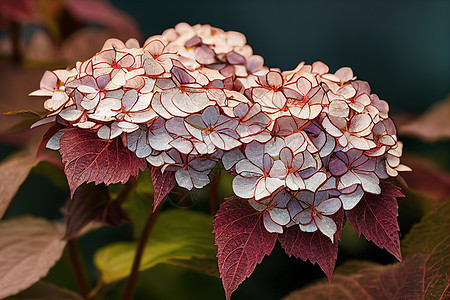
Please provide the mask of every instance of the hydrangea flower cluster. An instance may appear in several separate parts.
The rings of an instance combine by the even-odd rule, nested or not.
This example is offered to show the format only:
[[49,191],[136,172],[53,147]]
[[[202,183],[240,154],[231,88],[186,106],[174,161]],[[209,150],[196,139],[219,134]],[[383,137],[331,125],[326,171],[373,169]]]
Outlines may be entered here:
[[[278,69],[265,67],[262,56],[254,55],[243,34],[231,31],[227,32],[207,25],[190,25],[182,23],[158,36],[149,37],[142,48],[134,38],[124,43],[114,38],[106,41],[101,51],[87,61],[78,62],[72,70],[47,71],[41,81],[40,89],[30,94],[51,97],[43,104],[50,114],[36,125],[55,121],[69,128],[76,127],[96,133],[100,140],[121,139],[123,144],[140,158],[145,158],[150,166],[160,168],[162,172],[174,172],[177,184],[185,189],[202,188],[210,182],[209,174],[220,160],[225,169],[234,174],[233,189],[237,196],[248,201],[256,210],[262,212],[266,231],[281,233],[286,227],[297,226],[304,232],[320,231],[332,241],[337,228],[331,216],[341,209],[350,210],[356,206],[365,193],[377,194],[381,192],[380,181],[409,168],[399,164],[403,146],[397,139],[395,125],[388,115],[389,105],[372,93],[367,82],[357,80],[350,68],[344,67],[331,74],[324,63],[318,61],[309,66],[302,62],[294,70],[282,72]],[[47,144],[48,148],[58,149],[63,130],[52,137]]]

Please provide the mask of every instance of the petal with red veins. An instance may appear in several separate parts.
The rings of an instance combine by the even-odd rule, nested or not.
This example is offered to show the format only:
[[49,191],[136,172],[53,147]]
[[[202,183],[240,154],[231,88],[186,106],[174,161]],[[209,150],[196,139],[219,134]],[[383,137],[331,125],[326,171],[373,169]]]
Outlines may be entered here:
[[351,193],[349,194],[341,194],[339,197],[342,202],[343,208],[346,210],[350,210],[354,208],[359,202],[362,198],[364,194],[364,190],[362,189],[360,185],[358,185],[357,189]]
[[330,238],[331,242],[334,243],[334,234],[336,233],[337,229],[336,223],[335,223],[333,219],[330,218],[325,216],[320,216],[322,217],[316,217],[315,220],[317,226],[321,232],[325,235]]
[[269,213],[264,213],[263,222],[264,220],[264,225],[267,231],[273,233],[283,233],[283,229],[280,225],[273,221]]
[[239,175],[233,179],[233,183],[232,184],[233,190],[236,195],[237,196],[246,199],[252,198],[254,197],[256,184],[258,183],[259,178],[251,177],[253,178],[246,178]]

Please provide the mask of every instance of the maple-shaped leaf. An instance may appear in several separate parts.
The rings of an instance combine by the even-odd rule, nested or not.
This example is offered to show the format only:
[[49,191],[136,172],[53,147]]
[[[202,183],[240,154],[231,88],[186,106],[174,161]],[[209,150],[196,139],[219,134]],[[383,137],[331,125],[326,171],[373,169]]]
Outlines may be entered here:
[[170,172],[166,171],[167,172],[162,173],[160,169],[152,167],[150,169],[152,182],[154,191],[153,206],[153,212],[154,212],[163,199],[169,194],[171,190],[175,187],[176,183],[174,172]]
[[332,243],[330,239],[318,230],[314,232],[302,232],[298,226],[292,226],[286,229],[284,233],[278,236],[278,240],[285,251],[289,256],[300,258],[305,261],[309,260],[313,263],[317,263],[330,280],[334,269],[338,253],[338,242],[340,239],[342,234],[342,230],[345,222],[343,209],[340,209],[337,213],[330,217],[334,220],[337,226],[337,230],[334,236],[334,243]]
[[391,299],[412,299],[416,300],[437,299],[441,300],[450,299],[450,200],[440,204],[436,210],[423,218],[420,223],[415,225],[402,241],[405,259],[401,262],[390,265],[382,265],[371,262],[363,262],[355,261],[346,263],[337,268],[332,283],[320,282],[294,292],[287,296],[284,300],[329,300],[336,299],[349,300],[362,299],[366,300]]
[[264,215],[252,208],[248,202],[237,197],[233,197],[221,205],[215,217],[214,222],[215,243],[218,247],[218,263],[219,269],[227,299],[230,299],[232,293],[245,279],[251,275],[255,268],[262,260],[264,256],[270,254],[276,242],[277,234],[268,232],[264,226],[262,216]]
[[72,196],[79,185],[85,182],[88,183],[93,182],[97,184],[103,183],[107,185],[121,182],[125,184],[131,176],[137,177],[140,170],[144,170],[147,165],[145,160],[137,157],[133,152],[124,147],[120,138],[109,140],[105,140],[99,139],[95,133],[86,130],[78,129],[71,129],[63,134],[60,141],[60,152],[62,160],[65,165],[65,171]]
[[400,188],[389,182],[380,182],[381,194],[377,195],[366,193],[357,205],[352,210],[346,211],[346,217],[349,223],[358,234],[359,237],[362,234],[369,240],[373,241],[379,248],[384,248],[393,255],[401,262],[400,242],[398,233],[399,229],[397,220],[398,212],[398,205],[395,197],[404,197]]
[[66,230],[65,239],[72,239],[87,225],[91,222],[94,221],[114,226],[118,225],[127,219],[118,201],[112,201],[109,195],[107,187],[103,184],[99,185],[92,184],[83,184],[76,190],[73,196],[69,201],[66,210],[67,225]]

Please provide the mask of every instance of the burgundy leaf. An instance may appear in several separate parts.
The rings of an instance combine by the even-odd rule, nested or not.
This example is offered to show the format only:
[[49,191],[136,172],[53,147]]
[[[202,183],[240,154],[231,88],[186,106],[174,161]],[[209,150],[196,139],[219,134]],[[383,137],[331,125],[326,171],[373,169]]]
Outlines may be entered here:
[[270,233],[265,229],[262,218],[262,213],[256,211],[245,200],[234,197],[221,205],[215,217],[214,222],[215,243],[218,247],[218,263],[219,269],[227,299],[230,299],[232,293],[245,279],[251,275],[257,264],[261,262],[264,256],[270,254],[276,242],[277,234]]
[[415,225],[402,241],[405,259],[401,262],[390,265],[382,265],[361,261],[348,262],[337,268],[331,284],[323,282],[311,285],[288,295],[284,300],[346,299],[350,300],[361,299],[373,300],[384,299],[437,299],[441,300],[450,299],[450,238],[449,234],[450,222],[450,202],[446,201],[439,205],[436,210],[423,218],[420,223]]
[[67,225],[65,239],[72,239],[87,225],[92,221],[99,222],[114,226],[118,225],[127,219],[118,202],[119,201],[111,201],[108,191],[105,185],[96,185],[92,184],[83,184],[76,190],[71,200],[69,200],[66,213],[67,217]]
[[348,221],[353,228],[359,235],[363,234],[368,240],[372,240],[379,248],[384,248],[396,257],[400,262],[402,258],[400,250],[400,244],[398,232],[399,228],[397,221],[398,211],[398,205],[395,197],[404,197],[400,187],[388,182],[380,182],[381,191],[380,195],[366,193],[356,207],[349,211],[346,211],[346,216]]
[[154,190],[153,211],[154,212],[163,199],[169,194],[171,190],[175,187],[176,183],[174,172],[170,172],[166,171],[165,173],[161,173],[161,170],[157,168],[150,168],[151,176],[152,181]]
[[314,232],[302,232],[298,226],[294,226],[287,228],[283,234],[278,236],[278,239],[281,245],[289,256],[300,258],[305,261],[309,260],[313,263],[317,263],[330,280],[335,266],[338,252],[338,241],[340,240],[344,223],[344,214],[342,208],[334,215],[330,217],[336,222],[337,230],[334,236],[334,243],[332,243],[330,239],[318,230]]
[[72,129],[64,133],[60,141],[60,152],[62,160],[65,165],[65,173],[68,179],[71,195],[73,195],[78,186],[85,182],[88,183],[93,182],[96,184],[104,183],[108,185],[121,182],[125,184],[131,176],[137,177],[140,170],[144,170],[148,163],[143,159],[137,158],[135,154],[124,147],[120,138],[112,140],[100,140],[95,133],[86,130],[78,129]]

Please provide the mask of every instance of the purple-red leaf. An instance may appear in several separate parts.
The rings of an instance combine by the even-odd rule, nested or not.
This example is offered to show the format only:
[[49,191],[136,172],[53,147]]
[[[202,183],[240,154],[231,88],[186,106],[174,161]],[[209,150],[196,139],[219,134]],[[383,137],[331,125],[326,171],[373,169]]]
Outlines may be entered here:
[[404,197],[400,187],[388,182],[380,182],[381,191],[380,195],[366,193],[356,207],[346,213],[347,220],[360,237],[361,233],[369,240],[373,241],[379,248],[384,248],[396,257],[400,262],[402,258],[400,250],[400,244],[398,232],[399,228],[397,220],[398,212],[398,205],[395,197]]
[[137,158],[135,154],[123,146],[121,139],[105,140],[99,139],[95,133],[86,130],[78,129],[71,129],[64,133],[60,141],[60,152],[62,160],[65,165],[65,171],[72,196],[78,186],[85,182],[88,183],[93,182],[97,184],[103,183],[107,185],[121,182],[125,184],[131,176],[137,177],[140,170],[144,170],[148,163],[143,159]]
[[369,300],[388,299],[412,299],[416,300],[435,299],[443,300],[450,299],[450,237],[449,233],[450,223],[450,201],[445,201],[435,211],[423,218],[421,222],[415,225],[402,241],[405,259],[401,262],[390,265],[382,265],[366,262],[355,261],[346,263],[338,267],[331,283],[320,282],[294,292],[287,296],[284,300],[294,300],[341,299],[346,300],[365,299]]
[[277,234],[270,233],[265,229],[262,218],[262,213],[256,211],[245,200],[234,197],[221,205],[215,217],[214,222],[215,243],[218,247],[218,263],[219,269],[227,299],[230,299],[232,293],[245,279],[251,275],[257,264],[261,262],[264,256],[270,254],[276,242]]
[[284,233],[278,236],[278,239],[281,245],[289,256],[300,258],[305,261],[309,260],[313,263],[317,263],[330,280],[335,266],[338,252],[338,241],[340,240],[344,223],[344,214],[341,208],[335,215],[331,216],[337,225],[337,230],[334,236],[334,243],[332,243],[330,239],[318,230],[314,232],[302,232],[298,226],[293,226],[286,229]]
[[171,190],[175,187],[176,183],[174,172],[169,172],[161,173],[161,170],[157,168],[150,168],[152,182],[154,191],[153,208],[153,212],[154,212],[163,199],[169,194]]
[[68,201],[66,216],[67,214],[67,225],[65,237],[68,240],[76,237],[81,230],[92,221],[103,223],[114,226],[118,225],[123,221],[127,220],[125,214],[117,201],[111,201],[107,188],[104,185],[82,184],[75,192],[72,198]]

